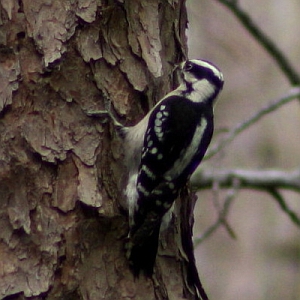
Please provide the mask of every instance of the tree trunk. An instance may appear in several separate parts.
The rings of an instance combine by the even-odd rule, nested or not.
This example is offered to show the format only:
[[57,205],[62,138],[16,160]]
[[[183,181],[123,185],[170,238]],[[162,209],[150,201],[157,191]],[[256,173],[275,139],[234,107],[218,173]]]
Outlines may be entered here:
[[[134,279],[125,257],[124,240],[128,232],[127,212],[122,187],[124,177],[122,141],[116,134],[113,127],[104,120],[88,117],[87,111],[104,109],[109,102],[116,115],[126,125],[135,124],[157,101],[173,87],[172,68],[167,61],[177,62],[182,60],[186,52],[185,29],[187,21],[184,0],[173,1],[145,0],[110,1],[90,0],[37,0],[0,0],[1,15],[0,40],[0,140],[0,295],[1,299],[185,299],[195,299],[197,282],[189,274],[189,268],[193,261],[193,255],[183,253],[191,251],[191,217],[192,201],[178,202],[176,217],[171,228],[163,234],[154,277]],[[187,243],[181,243],[181,234],[188,235]]]

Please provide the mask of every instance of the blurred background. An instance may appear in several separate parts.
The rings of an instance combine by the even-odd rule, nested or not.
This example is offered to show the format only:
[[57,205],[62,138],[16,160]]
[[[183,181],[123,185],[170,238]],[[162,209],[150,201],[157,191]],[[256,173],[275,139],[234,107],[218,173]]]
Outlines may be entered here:
[[[252,190],[240,190],[236,196],[228,216],[228,222],[236,235],[236,239],[231,238],[225,228],[221,227],[211,236],[200,244],[195,251],[200,276],[211,300],[268,300],[296,300],[300,299],[300,229],[295,226],[270,195]],[[291,85],[273,60],[257,42],[249,34],[230,11],[216,0],[187,0],[189,19],[188,41],[190,58],[204,58],[213,62],[224,72],[225,85],[215,110],[215,142],[222,130],[231,128],[252,115],[271,101],[280,98],[288,92]],[[300,102],[296,100],[269,114],[239,136],[219,154],[203,164],[203,168],[208,168],[214,170],[239,168],[248,169],[269,169],[292,170],[300,167]],[[300,0],[273,1],[244,0],[239,2],[241,7],[249,13],[254,20],[277,44],[300,73]],[[214,202],[219,201],[222,206],[227,190],[218,192],[204,191],[199,192],[195,215],[194,237],[199,236],[211,225],[215,222],[218,216]],[[300,216],[300,193],[283,192],[286,202]]]

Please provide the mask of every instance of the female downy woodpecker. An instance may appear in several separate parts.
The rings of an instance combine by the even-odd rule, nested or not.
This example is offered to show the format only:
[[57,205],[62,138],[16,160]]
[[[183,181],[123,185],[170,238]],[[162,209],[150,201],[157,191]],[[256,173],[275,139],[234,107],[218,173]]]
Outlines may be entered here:
[[127,255],[134,273],[137,277],[141,271],[148,276],[152,275],[158,247],[159,234],[163,218],[172,206],[181,189],[187,182],[201,161],[210,143],[213,132],[213,106],[217,97],[223,86],[223,76],[220,70],[210,62],[204,60],[192,59],[181,63],[179,67],[180,83],[178,87],[163,98],[154,107],[136,126],[123,128],[127,155],[128,175],[128,182],[125,193],[128,201],[130,224],[129,241],[127,247]]

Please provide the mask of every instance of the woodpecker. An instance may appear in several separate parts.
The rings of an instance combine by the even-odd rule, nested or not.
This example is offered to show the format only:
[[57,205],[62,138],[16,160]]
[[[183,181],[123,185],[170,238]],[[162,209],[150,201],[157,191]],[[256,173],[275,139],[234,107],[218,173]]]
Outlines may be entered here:
[[160,229],[165,220],[170,220],[171,208],[180,191],[187,182],[200,163],[210,143],[213,133],[214,125],[213,116],[213,108],[217,97],[223,86],[223,74],[216,66],[206,60],[193,59],[182,62],[179,66],[179,86],[161,99],[145,117],[133,127],[122,127],[126,150],[126,163],[128,167],[128,180],[125,193],[128,201],[130,230],[127,248],[127,255],[133,272],[137,277],[142,271],[147,277],[152,275],[157,253]]

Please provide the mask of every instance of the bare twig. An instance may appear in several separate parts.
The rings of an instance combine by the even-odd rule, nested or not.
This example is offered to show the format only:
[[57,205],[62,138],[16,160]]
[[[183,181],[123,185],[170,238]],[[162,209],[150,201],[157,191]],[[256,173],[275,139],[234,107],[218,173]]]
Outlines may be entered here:
[[281,107],[283,105],[291,101],[300,96],[300,87],[295,87],[290,90],[286,95],[281,98],[276,100],[260,110],[247,120],[239,124],[231,130],[229,132],[224,139],[219,142],[218,144],[213,146],[208,152],[205,157],[205,159],[209,159],[222,149],[233,140],[239,134],[261,119],[265,115],[270,113]]
[[280,206],[283,211],[287,214],[293,223],[300,227],[300,219],[294,211],[289,208],[283,197],[279,192],[277,189],[273,188],[268,190],[271,195],[273,196]]
[[234,179],[232,183],[233,187],[229,190],[227,194],[222,208],[218,213],[218,218],[215,223],[210,226],[202,235],[195,238],[194,241],[194,246],[196,247],[215,232],[222,224],[226,229],[230,236],[234,239],[236,239],[236,235],[226,219],[229,212],[229,209],[239,189],[239,184],[240,186],[239,180]]
[[[300,192],[300,169],[290,172],[271,170],[265,171],[261,170],[257,171],[235,170],[229,170],[214,172],[207,171],[197,172],[191,179],[192,187],[196,189],[196,190],[213,187],[214,182],[218,182],[220,187],[231,188],[226,198],[222,209],[219,213],[217,221],[210,226],[202,235],[196,238],[194,242],[195,246],[199,245],[203,240],[207,238],[218,229],[221,225],[225,225],[225,227],[231,236],[235,238],[235,234],[228,225],[226,218],[228,214],[230,206],[237,192],[241,188],[251,188],[265,191],[271,194],[278,203],[283,211],[287,214],[293,223],[300,227],[300,217],[291,209],[289,207],[282,196],[277,189],[286,189]],[[237,179],[238,187],[232,185]]]
[[266,170],[247,170],[238,169],[234,170],[213,171],[207,170],[203,171],[197,170],[194,174],[191,179],[192,188],[195,190],[198,190],[212,187],[214,181],[217,181],[221,187],[228,188],[232,187],[232,179],[237,178],[240,182],[240,188],[249,188],[261,190],[276,189],[282,189],[295,191],[300,193],[300,169],[292,171]]
[[274,41],[273,42],[252,19],[238,4],[238,1],[216,0],[221,3],[230,9],[235,16],[236,16],[246,29],[268,53],[274,59],[277,64],[281,69],[292,85],[300,85],[300,76],[284,54],[278,47]]

